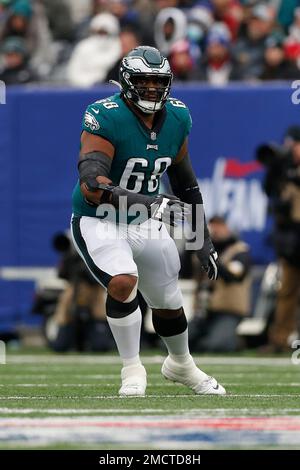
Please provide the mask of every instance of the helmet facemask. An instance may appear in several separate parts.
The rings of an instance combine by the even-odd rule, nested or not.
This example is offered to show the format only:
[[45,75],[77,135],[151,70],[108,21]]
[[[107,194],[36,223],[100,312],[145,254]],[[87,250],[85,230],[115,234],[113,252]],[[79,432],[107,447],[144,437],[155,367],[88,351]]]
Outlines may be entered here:
[[171,77],[167,75],[147,74],[137,74],[131,76],[129,80],[131,85],[126,95],[126,97],[133,101],[135,105],[145,113],[153,113],[161,110],[165,103],[170,92],[171,82]]

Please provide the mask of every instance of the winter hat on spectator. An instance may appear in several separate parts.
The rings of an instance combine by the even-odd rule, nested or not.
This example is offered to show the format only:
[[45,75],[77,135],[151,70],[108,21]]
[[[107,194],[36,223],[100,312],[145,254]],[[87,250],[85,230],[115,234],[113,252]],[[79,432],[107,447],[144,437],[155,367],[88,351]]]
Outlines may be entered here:
[[17,52],[15,53],[19,53],[25,57],[27,56],[27,49],[25,41],[18,37],[11,36],[4,40],[1,48],[1,52],[5,54]]
[[251,15],[252,17],[257,18],[263,21],[272,21],[274,18],[274,12],[272,8],[265,4],[258,4],[252,8]]
[[12,14],[15,15],[25,17],[26,19],[30,19],[32,15],[32,8],[30,4],[27,0],[17,0],[17,2],[12,5]]
[[[168,55],[173,44],[180,39],[182,39],[186,36],[187,26],[187,22],[186,15],[180,9],[176,8],[163,8],[158,14],[155,20],[154,27],[154,35],[156,46],[163,54]],[[174,26],[174,32],[170,38],[166,38],[164,32],[164,28],[166,23],[172,19]]]
[[188,16],[188,21],[198,23],[205,28],[208,29],[211,27],[214,21],[213,16],[211,12],[208,8],[201,6],[196,6],[189,11]]
[[175,43],[174,43],[171,49],[171,54],[174,53],[176,53],[189,52],[190,46],[189,42],[185,39],[180,39],[182,40],[179,40]]
[[209,31],[207,37],[207,45],[209,45],[213,43],[216,43],[221,44],[227,47],[228,47],[231,41],[231,34],[226,24],[221,22],[215,22]]
[[[187,72],[193,69],[194,62],[191,54],[189,41],[186,39],[181,39],[172,45],[169,58],[171,67],[174,73],[176,74],[181,72],[183,67]],[[186,55],[185,56],[184,65],[182,65],[182,60],[178,63],[177,57],[182,54]]]
[[100,13],[93,17],[90,23],[90,30],[95,33],[102,31],[106,32],[108,35],[113,36],[118,36],[120,31],[120,29],[119,22],[115,16],[109,13]]

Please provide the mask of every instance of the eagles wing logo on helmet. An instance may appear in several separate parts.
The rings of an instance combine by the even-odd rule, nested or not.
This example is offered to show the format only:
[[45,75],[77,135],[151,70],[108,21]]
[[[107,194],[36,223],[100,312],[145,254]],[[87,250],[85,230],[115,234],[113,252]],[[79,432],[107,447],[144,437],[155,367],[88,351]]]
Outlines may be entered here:
[[147,46],[141,46],[134,49],[126,56],[122,60],[119,72],[119,77],[123,92],[126,98],[135,104],[142,112],[151,114],[162,109],[166,102],[170,93],[171,85],[173,77],[168,60],[155,48]]
[[85,114],[84,118],[84,122],[85,126],[90,128],[93,131],[100,129],[100,126],[97,120],[91,113],[87,111]]

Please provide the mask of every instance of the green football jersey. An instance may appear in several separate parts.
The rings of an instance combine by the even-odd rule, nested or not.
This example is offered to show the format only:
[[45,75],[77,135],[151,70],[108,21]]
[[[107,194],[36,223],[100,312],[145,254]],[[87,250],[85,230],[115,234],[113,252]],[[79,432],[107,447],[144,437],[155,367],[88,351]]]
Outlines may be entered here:
[[[97,101],[87,107],[83,120],[82,129],[90,133],[101,136],[111,142],[115,149],[115,154],[113,159],[109,177],[114,184],[133,192],[148,195],[155,195],[159,192],[160,180],[163,174],[175,158],[190,131],[192,123],[188,108],[180,100],[169,98],[165,106],[158,116],[153,129],[148,129],[145,125],[127,105],[119,92],[109,98]],[[90,205],[84,199],[78,182],[73,191],[73,212],[75,216],[96,216],[97,208]]]

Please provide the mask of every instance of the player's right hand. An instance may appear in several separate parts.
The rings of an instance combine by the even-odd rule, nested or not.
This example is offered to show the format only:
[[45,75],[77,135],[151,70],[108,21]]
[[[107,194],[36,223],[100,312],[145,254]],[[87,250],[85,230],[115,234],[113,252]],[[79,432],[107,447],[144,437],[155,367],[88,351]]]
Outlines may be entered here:
[[172,226],[176,226],[183,223],[186,217],[190,213],[189,205],[184,203],[179,199],[172,195],[164,194],[160,194],[155,196],[149,207],[149,214],[151,218],[167,224]]
[[210,280],[216,280],[218,275],[218,255],[210,238],[211,237],[207,237],[204,241],[203,247],[195,252],[200,262],[202,270],[206,272],[207,275]]

